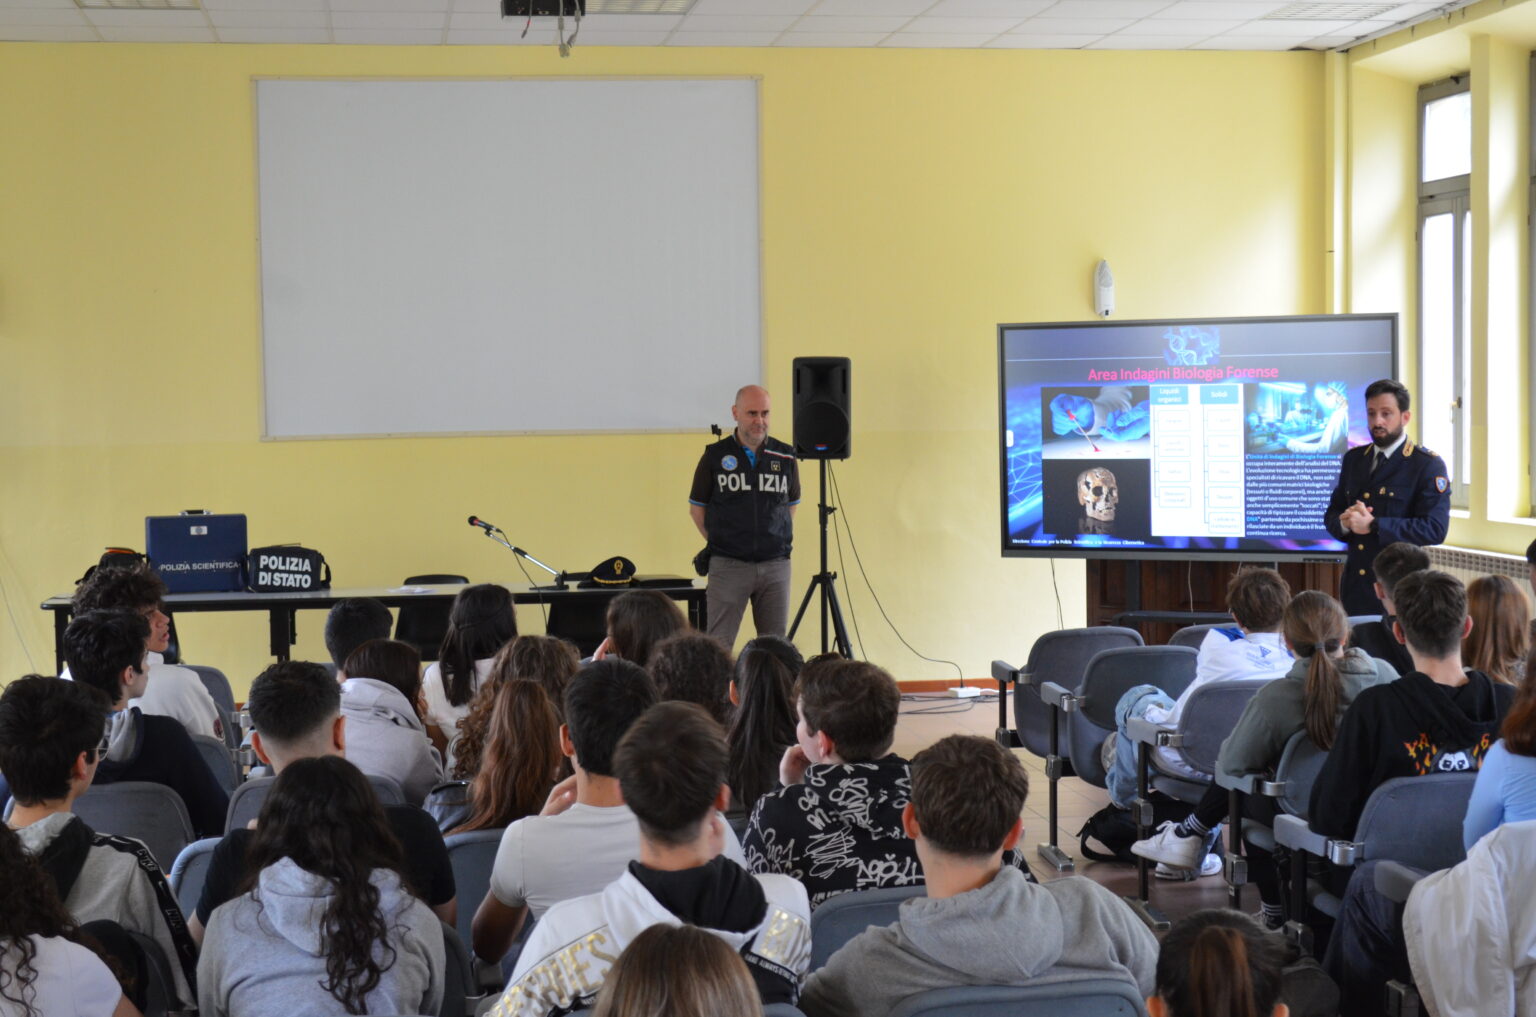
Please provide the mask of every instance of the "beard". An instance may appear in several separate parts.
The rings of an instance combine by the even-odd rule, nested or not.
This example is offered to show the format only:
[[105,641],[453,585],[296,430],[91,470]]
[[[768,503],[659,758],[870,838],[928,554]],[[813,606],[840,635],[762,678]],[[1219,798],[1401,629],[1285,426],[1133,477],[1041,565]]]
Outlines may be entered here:
[[1372,439],[1374,443],[1378,448],[1385,449],[1389,447],[1397,441],[1404,434],[1404,428],[1401,426],[1395,430],[1388,432],[1384,431],[1378,435],[1377,429],[1372,429]]

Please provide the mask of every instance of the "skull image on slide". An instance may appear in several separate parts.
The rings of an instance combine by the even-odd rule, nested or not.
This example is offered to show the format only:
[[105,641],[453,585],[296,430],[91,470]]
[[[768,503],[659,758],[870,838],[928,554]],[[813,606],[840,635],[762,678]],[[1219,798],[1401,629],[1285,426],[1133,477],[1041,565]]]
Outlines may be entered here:
[[1117,480],[1112,472],[1102,467],[1096,467],[1083,471],[1077,478],[1077,497],[1087,518],[1100,522],[1114,523],[1119,496]]

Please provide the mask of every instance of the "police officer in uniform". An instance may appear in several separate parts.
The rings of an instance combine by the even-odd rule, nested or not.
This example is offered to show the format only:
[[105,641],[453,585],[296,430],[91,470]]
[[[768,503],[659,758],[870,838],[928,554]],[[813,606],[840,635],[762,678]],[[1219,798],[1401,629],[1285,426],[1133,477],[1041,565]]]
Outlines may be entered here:
[[731,410],[736,426],[731,434],[706,447],[695,472],[690,497],[690,516],[707,542],[710,559],[707,593],[708,634],[733,647],[747,602],[751,602],[757,634],[785,635],[788,625],[792,520],[801,495],[797,465],[791,446],[768,436],[770,396],[761,386],[751,385],[739,389]]
[[1399,540],[1427,547],[1441,543],[1447,535],[1450,505],[1450,484],[1446,465],[1438,455],[1407,440],[1403,429],[1411,418],[1409,390],[1393,379],[1376,380],[1366,389],[1367,415],[1373,443],[1349,449],[1343,456],[1338,484],[1332,495],[1324,520],[1328,533],[1347,544],[1347,557],[1339,596],[1348,614],[1379,614],[1383,609],[1373,590],[1373,562],[1380,549]]

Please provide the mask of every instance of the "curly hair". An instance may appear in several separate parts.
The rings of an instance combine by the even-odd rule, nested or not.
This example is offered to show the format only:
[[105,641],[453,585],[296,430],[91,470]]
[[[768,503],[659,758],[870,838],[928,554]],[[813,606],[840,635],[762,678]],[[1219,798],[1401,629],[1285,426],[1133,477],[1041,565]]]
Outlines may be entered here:
[[506,827],[516,820],[539,812],[560,772],[563,759],[559,744],[559,722],[545,690],[534,681],[513,679],[495,689],[482,762],[469,787],[470,815],[453,833]]
[[475,690],[476,661],[494,656],[518,634],[512,595],[506,588],[495,584],[477,584],[466,587],[457,594],[451,608],[447,629],[439,653],[439,668],[449,703],[459,707],[470,701]]
[[[246,875],[238,892],[251,892],[260,904],[259,876],[262,870],[286,857],[303,869],[330,882],[333,890],[320,921],[327,976],[322,985],[350,1014],[365,1014],[368,995],[379,985],[382,974],[394,964],[397,955],[389,943],[389,925],[381,911],[379,891],[369,878],[375,869],[393,870],[407,886],[402,850],[369,783],[356,766],[337,756],[296,760],[281,771],[264,801],[248,852]],[[382,947],[383,964],[373,958],[375,943]]]
[[72,610],[77,614],[99,609],[140,611],[161,604],[167,591],[165,584],[156,571],[148,565],[142,563],[132,567],[98,568],[78,586],[72,597]]
[[565,640],[550,636],[526,635],[515,638],[497,653],[488,676],[472,701],[469,712],[458,724],[451,778],[459,780],[472,779],[480,770],[481,757],[499,687],[511,681],[532,681],[542,686],[556,714],[557,724],[562,722],[564,689],[581,664],[574,646]]
[[33,984],[39,973],[35,968],[36,948],[30,937],[73,936],[75,923],[57,896],[52,882],[32,855],[26,851],[15,832],[0,823],[0,945],[0,1001],[18,1006],[25,1017],[37,1017]]

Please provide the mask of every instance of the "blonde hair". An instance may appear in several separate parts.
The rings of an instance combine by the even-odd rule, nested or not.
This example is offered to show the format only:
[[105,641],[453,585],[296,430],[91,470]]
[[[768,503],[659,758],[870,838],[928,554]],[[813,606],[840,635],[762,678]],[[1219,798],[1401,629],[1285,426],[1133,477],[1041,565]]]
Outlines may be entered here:
[[718,937],[695,926],[659,924],[646,929],[628,945],[609,972],[595,1005],[594,1017],[761,1017],[762,1009],[758,990],[746,965],[738,953]]
[[1348,620],[1343,608],[1334,598],[1318,591],[1302,591],[1287,604],[1282,621],[1283,633],[1295,656],[1308,662],[1303,698],[1304,725],[1309,737],[1317,747],[1326,750],[1332,746],[1342,705],[1342,692],[1335,656],[1341,652],[1347,641]]

